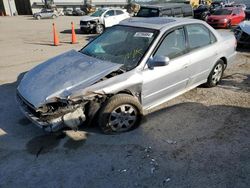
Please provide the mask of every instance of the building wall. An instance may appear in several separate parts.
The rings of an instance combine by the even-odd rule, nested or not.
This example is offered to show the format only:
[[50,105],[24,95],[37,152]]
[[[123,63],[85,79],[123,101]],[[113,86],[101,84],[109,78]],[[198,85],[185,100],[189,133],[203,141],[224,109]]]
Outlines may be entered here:
[[[84,5],[87,2],[94,4],[98,7],[105,6],[118,6],[127,4],[128,0],[54,0],[54,2],[59,10],[67,7],[68,8],[80,8],[80,5]],[[32,13],[39,12],[42,7],[43,0],[30,0],[30,4],[32,9]]]
[[6,15],[13,16],[13,15],[17,15],[17,9],[16,11],[15,1],[13,0],[3,0],[3,3],[5,10]]

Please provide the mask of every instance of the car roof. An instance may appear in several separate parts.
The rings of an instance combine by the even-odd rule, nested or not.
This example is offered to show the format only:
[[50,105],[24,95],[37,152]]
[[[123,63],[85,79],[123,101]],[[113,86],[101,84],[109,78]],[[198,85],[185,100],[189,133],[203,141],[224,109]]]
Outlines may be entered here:
[[110,10],[125,10],[121,8],[105,7],[103,8],[99,8],[98,11],[100,9],[105,11]]
[[238,9],[242,9],[238,7],[225,7],[221,9],[233,10]]
[[177,3],[153,3],[149,4],[141,4],[140,6],[144,8],[161,8],[159,9],[164,8],[174,8],[179,7],[188,6],[187,4]]
[[145,18],[141,17],[132,17],[130,18],[129,18],[120,22],[119,25],[130,26],[135,27],[139,27],[153,29],[159,30],[176,26],[184,24],[197,23],[202,23],[203,21],[198,20],[194,19],[184,18],[166,17],[149,17]]

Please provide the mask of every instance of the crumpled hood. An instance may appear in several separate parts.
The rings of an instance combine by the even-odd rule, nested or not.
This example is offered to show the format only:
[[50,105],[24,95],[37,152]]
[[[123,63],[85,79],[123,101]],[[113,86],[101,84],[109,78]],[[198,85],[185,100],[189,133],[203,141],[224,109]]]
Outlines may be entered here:
[[71,94],[70,90],[76,87],[84,88],[89,86],[110,73],[119,69],[121,65],[93,58],[83,54],[74,50],[72,50],[65,53],[55,57],[37,66],[25,74],[19,85],[17,89],[20,95],[23,97],[36,108],[40,107],[50,99],[54,97],[62,97],[64,98]]
[[99,19],[99,17],[88,16],[84,16],[79,20],[82,21],[90,21]]

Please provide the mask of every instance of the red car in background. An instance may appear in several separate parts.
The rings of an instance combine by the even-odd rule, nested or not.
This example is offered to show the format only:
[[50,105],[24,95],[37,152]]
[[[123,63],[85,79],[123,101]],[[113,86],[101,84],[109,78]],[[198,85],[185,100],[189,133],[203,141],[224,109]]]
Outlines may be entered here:
[[208,17],[207,22],[209,24],[213,27],[218,28],[231,28],[231,26],[233,26],[237,25],[245,19],[245,13],[243,9],[242,8],[232,7],[227,7],[229,8],[224,8],[217,10],[212,14]]

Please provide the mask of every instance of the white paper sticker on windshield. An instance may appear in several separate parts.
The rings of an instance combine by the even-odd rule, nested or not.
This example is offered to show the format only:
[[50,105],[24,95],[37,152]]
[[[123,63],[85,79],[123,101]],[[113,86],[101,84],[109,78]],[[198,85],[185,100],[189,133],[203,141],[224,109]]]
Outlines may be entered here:
[[147,32],[136,32],[134,35],[134,37],[138,37],[151,38],[153,35],[153,33]]

